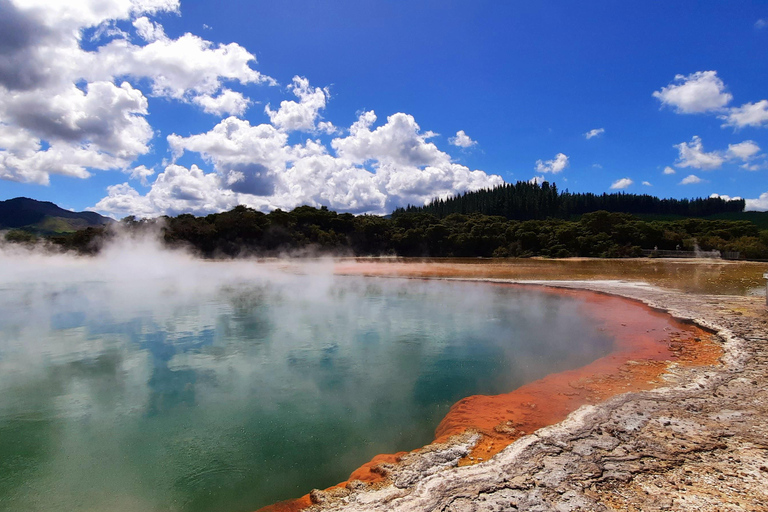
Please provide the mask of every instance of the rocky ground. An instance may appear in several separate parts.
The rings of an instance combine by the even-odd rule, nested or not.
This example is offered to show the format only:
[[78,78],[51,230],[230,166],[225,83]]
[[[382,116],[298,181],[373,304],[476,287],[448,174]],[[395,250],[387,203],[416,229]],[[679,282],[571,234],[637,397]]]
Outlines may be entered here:
[[378,468],[388,479],[375,487],[352,481],[342,488],[311,492],[312,511],[380,511],[605,511],[609,510],[650,511],[663,510],[768,511],[768,308],[763,297],[712,296],[685,294],[622,281],[549,281],[536,284],[593,290],[635,299],[716,332],[723,341],[724,355],[720,366],[688,367],[671,364],[662,388],[618,395],[598,405],[582,406],[564,421],[521,438],[488,461],[459,468],[459,460],[468,455],[479,436],[469,433],[453,438],[449,444],[434,444],[407,455],[397,464],[383,464]]

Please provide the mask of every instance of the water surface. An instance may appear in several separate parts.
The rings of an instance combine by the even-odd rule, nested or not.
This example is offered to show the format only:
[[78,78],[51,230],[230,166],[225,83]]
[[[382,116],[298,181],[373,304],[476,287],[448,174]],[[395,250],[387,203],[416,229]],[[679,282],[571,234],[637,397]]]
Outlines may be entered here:
[[613,279],[643,282],[688,293],[724,295],[751,295],[766,296],[766,281],[763,276],[768,270],[768,262],[733,261],[710,259],[676,259],[654,258],[612,259],[576,258],[556,259],[534,258],[485,259],[477,258],[351,258],[337,261],[338,272],[355,274],[366,273],[408,276],[493,278],[523,280],[580,280]]
[[589,319],[580,300],[527,290],[474,284],[335,276],[313,271],[292,275],[251,263],[192,263],[175,277],[149,271],[119,278],[82,268],[54,268],[37,280],[32,273],[0,283],[0,509],[11,511],[248,511],[345,480],[351,471],[377,454],[417,448],[432,441],[435,428],[454,401],[471,394],[499,394],[552,372],[581,366],[609,352],[613,342]]

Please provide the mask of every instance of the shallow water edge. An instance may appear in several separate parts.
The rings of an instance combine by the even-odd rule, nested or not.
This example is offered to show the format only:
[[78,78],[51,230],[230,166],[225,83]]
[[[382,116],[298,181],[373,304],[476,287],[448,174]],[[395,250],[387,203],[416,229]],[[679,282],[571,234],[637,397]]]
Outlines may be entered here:
[[[533,287],[548,293],[577,297],[589,304],[589,314],[609,335],[617,340],[616,348],[611,354],[580,368],[550,375],[505,394],[492,396],[477,395],[465,398],[456,403],[438,427],[434,443],[420,450],[379,456],[352,473],[347,481],[323,492],[314,491],[298,499],[263,508],[262,512],[296,510],[318,506],[330,499],[342,499],[349,492],[363,492],[391,484],[399,466],[409,466],[409,459],[418,458],[420,453],[439,451],[443,446],[466,445],[468,434],[474,437],[467,449],[448,466],[461,467],[483,463],[521,438],[546,426],[556,424],[584,405],[597,404],[620,394],[658,388],[664,384],[663,375],[672,367],[698,367],[716,365],[723,352],[716,336],[696,325],[675,320],[667,314],[637,301],[608,294],[603,291],[587,291],[540,285],[545,283],[512,283],[499,279],[480,280],[491,286]],[[343,268],[342,273],[353,273],[360,269],[364,275],[371,275],[371,267],[367,265],[361,267]],[[479,279],[454,277],[450,279],[475,281]],[[380,268],[372,274],[380,276],[384,273]]]
[[457,439],[453,447],[440,447],[406,458],[390,468],[389,480],[395,484],[373,489],[348,488],[332,493],[315,492],[312,510],[366,511],[467,510],[646,510],[750,510],[763,510],[768,494],[768,468],[766,464],[768,428],[763,420],[768,412],[768,315],[763,298],[692,295],[624,282],[598,282],[550,281],[539,285],[589,290],[631,298],[717,333],[722,342],[723,354],[718,365],[701,367],[670,365],[662,378],[664,385],[655,389],[621,394],[595,405],[583,406],[561,422],[521,438],[487,462],[456,468],[462,452],[467,454],[476,438]]

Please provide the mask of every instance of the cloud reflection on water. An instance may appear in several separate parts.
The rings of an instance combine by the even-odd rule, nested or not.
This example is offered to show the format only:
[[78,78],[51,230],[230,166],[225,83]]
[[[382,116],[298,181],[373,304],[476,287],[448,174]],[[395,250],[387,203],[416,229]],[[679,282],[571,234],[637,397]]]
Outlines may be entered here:
[[65,510],[132,509],[197,511],[250,509],[343,480],[350,471],[377,453],[416,448],[430,441],[435,427],[453,402],[470,394],[504,392],[550,372],[581,365],[609,351],[612,343],[584,318],[579,301],[527,291],[477,284],[395,280],[332,276],[330,265],[316,262],[282,271],[283,262],[205,262],[143,242],[123,240],[96,259],[0,253],[0,457],[6,477],[0,483],[0,496],[16,510],[37,510],[57,506]]

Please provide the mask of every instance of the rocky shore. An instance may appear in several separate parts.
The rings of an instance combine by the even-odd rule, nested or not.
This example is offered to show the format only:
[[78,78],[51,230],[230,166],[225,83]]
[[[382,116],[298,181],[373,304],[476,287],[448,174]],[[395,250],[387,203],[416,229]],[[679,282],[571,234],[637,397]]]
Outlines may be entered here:
[[375,486],[352,480],[344,486],[310,493],[307,511],[443,511],[517,510],[534,511],[619,510],[642,511],[669,510],[760,511],[768,509],[768,309],[762,297],[713,296],[686,294],[635,283],[616,281],[521,281],[485,279],[490,282],[533,284],[552,287],[590,290],[633,299],[716,333],[723,346],[719,365],[691,366],[673,363],[666,365],[661,384],[650,390],[622,393],[597,404],[582,406],[562,421],[521,437],[493,457],[471,465],[462,465],[482,437],[470,431],[400,457],[398,463],[383,462],[374,469],[385,478]]

